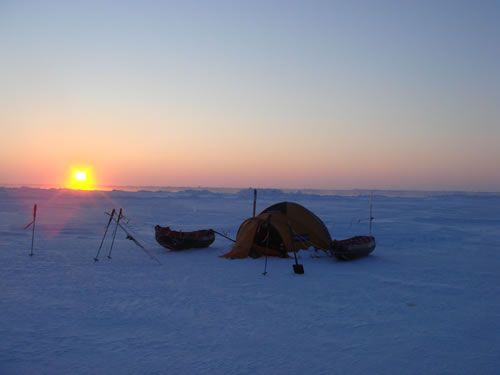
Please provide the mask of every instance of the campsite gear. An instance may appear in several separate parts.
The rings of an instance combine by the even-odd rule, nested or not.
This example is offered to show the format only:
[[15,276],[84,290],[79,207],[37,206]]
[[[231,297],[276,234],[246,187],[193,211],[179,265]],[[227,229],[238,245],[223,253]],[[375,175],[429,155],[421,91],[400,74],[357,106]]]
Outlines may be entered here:
[[267,275],[267,269],[268,257],[266,254],[265,259],[265,261],[264,272],[261,274],[266,275]]
[[[267,270],[268,256],[266,253],[265,258],[265,262],[263,275],[267,275]],[[268,234],[266,241],[266,247],[269,247],[270,241],[270,237]],[[254,218],[255,216],[255,200],[254,202]],[[270,225],[269,224],[270,217],[269,217],[266,225]],[[256,189],[255,192],[256,194]],[[254,196],[255,198],[255,195]]]
[[294,273],[299,274],[304,274],[304,269],[302,264],[294,264],[293,267]]
[[315,214],[299,204],[291,202],[281,202],[267,208],[255,217],[247,219],[242,223],[237,233],[236,242],[233,247],[224,257],[231,258],[259,257],[264,255],[284,257],[288,257],[288,252],[297,251],[301,249],[306,249],[312,246],[319,249],[329,249],[331,245],[331,237],[326,226]]
[[118,217],[116,221],[116,225],[114,229],[112,240],[107,258],[110,259],[111,259],[111,255],[115,239],[118,227],[118,226],[123,215],[122,214],[122,208],[120,208],[118,215]]
[[211,229],[186,232],[172,230],[168,227],[162,227],[156,224],[155,229],[155,238],[160,245],[171,250],[183,250],[193,248],[205,248],[211,245],[215,239],[215,232]]
[[295,264],[293,265],[293,269],[295,274],[304,274],[304,269],[303,265],[298,263],[297,253],[298,252],[294,251]]
[[[295,274],[304,274],[304,269],[303,265],[298,263],[297,251],[295,249],[294,252],[295,264],[293,265],[293,269]],[[297,234],[292,231],[294,230],[290,228],[292,235],[296,236]]]
[[107,233],[112,220],[114,216],[116,209],[115,211],[114,207],[111,213],[102,238],[98,251],[94,260],[96,263],[98,260],[98,258],[103,244]]
[[31,225],[32,227],[32,235],[31,248],[29,256],[33,256],[34,240],[35,229],[37,210],[37,204],[34,204],[33,209],[33,220],[28,224],[24,227],[24,229],[28,229]]
[[[114,221],[117,225],[126,235],[126,239],[133,241],[136,245],[144,251],[151,259],[155,260],[158,264],[162,264],[157,257],[156,257],[141,244],[130,232],[122,223],[123,222],[119,222],[117,218],[112,219],[114,220]],[[106,213],[107,215],[111,215],[110,213]]]
[[215,230],[213,230],[214,233],[219,235],[233,242],[237,242],[233,239],[232,239],[229,237]]
[[373,207],[372,203],[373,201],[373,193],[371,193],[370,197],[369,214],[369,234],[371,237],[372,231],[372,222],[374,219],[372,211]]
[[376,245],[375,238],[372,236],[356,236],[351,238],[343,240],[332,240],[331,252],[337,259],[342,260],[350,260],[358,258],[369,255],[375,249]]

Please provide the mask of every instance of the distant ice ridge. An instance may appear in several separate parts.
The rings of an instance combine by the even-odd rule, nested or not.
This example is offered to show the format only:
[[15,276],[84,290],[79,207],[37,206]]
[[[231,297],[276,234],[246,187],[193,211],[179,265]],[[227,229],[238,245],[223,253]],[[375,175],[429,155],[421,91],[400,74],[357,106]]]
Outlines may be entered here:
[[[343,197],[362,196],[397,197],[419,198],[428,197],[485,197],[500,196],[500,192],[447,191],[445,190],[401,190],[379,189],[312,189],[308,188],[300,189],[257,188],[259,197],[291,197],[295,196],[299,197],[308,196],[339,196]],[[252,198],[254,188],[210,187],[183,187],[161,186],[115,186],[107,185],[105,186],[99,186],[94,190],[101,191],[126,192],[169,193],[177,193],[181,196],[210,196],[214,194],[232,194],[236,195],[240,198]],[[0,189],[18,189],[27,190],[31,189],[56,190],[68,190],[54,185],[2,185]]]

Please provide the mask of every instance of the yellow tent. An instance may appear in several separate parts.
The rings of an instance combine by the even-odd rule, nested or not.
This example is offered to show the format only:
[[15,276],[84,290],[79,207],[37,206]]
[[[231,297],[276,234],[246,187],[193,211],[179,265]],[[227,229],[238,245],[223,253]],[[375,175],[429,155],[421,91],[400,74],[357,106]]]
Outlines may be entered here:
[[331,247],[331,237],[324,223],[313,213],[299,204],[291,202],[281,202],[267,208],[257,216],[244,221],[239,228],[234,246],[224,257],[231,258],[259,257],[263,255],[287,257],[289,252],[306,249],[312,246],[316,248],[327,249]]

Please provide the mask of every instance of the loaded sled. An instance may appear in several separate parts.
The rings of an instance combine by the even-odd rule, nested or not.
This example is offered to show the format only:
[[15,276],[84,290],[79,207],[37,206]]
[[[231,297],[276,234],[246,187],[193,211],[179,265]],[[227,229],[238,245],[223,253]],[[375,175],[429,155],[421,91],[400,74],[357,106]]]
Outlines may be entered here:
[[185,232],[172,230],[168,227],[162,227],[159,225],[155,225],[155,238],[160,245],[171,250],[183,250],[193,248],[206,248],[214,242],[215,238],[215,233],[212,229],[192,231]]
[[351,260],[366,256],[370,254],[375,249],[376,245],[375,238],[372,236],[357,236],[342,240],[332,240],[331,247],[330,251],[333,256],[340,260]]

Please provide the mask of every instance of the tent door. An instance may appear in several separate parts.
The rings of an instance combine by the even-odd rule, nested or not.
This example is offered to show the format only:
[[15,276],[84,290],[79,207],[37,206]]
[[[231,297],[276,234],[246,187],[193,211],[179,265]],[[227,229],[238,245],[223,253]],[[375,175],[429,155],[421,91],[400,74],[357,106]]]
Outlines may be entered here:
[[288,257],[284,242],[280,233],[272,224],[268,222],[263,222],[259,227],[256,232],[254,239],[254,244],[262,248],[270,249],[274,253],[278,252],[281,257]]

